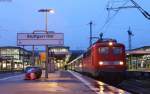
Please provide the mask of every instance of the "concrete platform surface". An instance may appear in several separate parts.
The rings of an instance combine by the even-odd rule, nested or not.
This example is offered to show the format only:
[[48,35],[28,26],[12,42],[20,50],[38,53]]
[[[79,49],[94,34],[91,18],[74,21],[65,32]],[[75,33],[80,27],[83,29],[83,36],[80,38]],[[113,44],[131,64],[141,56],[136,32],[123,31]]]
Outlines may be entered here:
[[41,78],[36,80],[24,80],[24,75],[20,75],[7,78],[3,79],[0,79],[0,94],[131,94],[127,92],[120,89],[118,89],[103,83],[103,82],[93,80],[87,77],[81,75],[75,72],[69,71],[58,71],[54,73],[49,73],[49,78],[47,79],[44,78],[44,72]]

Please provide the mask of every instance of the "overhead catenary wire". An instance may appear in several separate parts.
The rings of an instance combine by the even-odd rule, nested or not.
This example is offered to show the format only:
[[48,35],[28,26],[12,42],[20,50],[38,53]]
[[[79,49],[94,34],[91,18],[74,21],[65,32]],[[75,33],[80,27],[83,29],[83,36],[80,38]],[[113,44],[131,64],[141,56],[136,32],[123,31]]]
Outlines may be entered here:
[[149,20],[150,20],[150,14],[146,11],[133,0],[130,0],[137,8],[145,17],[146,18]]
[[[107,32],[105,31],[106,32],[103,31],[106,26],[108,27],[106,28],[108,28],[110,24],[109,24],[112,19],[119,13],[120,9],[115,10],[115,14],[113,14],[110,18],[110,10],[108,10],[108,7],[112,7],[113,6],[109,6],[110,2],[110,1],[108,1],[108,4],[106,8],[108,12],[108,14],[106,20],[102,26],[99,31],[105,33]],[[129,1],[127,0],[126,2],[122,4],[122,7],[126,5]],[[120,1],[115,1],[115,2],[119,2]],[[112,2],[110,3],[115,3],[113,2]],[[114,4],[112,4],[112,5],[113,5]]]
[[134,5],[132,6],[122,6],[114,8],[112,7],[108,8],[108,10],[117,10],[131,8],[137,8],[143,15],[143,16],[149,20],[150,20],[150,13],[149,13],[145,10],[137,3],[133,0],[128,0]]

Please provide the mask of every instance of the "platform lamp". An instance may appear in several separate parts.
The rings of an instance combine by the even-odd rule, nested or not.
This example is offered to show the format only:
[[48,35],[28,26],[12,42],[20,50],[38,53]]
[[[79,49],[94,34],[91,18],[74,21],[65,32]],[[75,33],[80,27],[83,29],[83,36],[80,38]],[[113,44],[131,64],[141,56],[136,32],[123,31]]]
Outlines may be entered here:
[[[48,33],[48,15],[47,17],[48,13],[54,14],[52,13],[55,13],[53,9],[41,9],[39,10],[38,11],[38,12],[42,12],[45,13],[45,31],[47,35]],[[48,78],[48,45],[46,45],[46,56],[45,69],[45,78]]]

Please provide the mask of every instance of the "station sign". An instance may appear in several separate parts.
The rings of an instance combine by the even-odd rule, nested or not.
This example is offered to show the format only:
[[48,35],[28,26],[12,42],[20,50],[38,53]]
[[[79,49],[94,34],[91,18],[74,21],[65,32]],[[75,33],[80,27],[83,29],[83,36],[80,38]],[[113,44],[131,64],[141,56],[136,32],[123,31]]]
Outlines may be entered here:
[[63,46],[64,44],[64,33],[56,33],[52,32],[54,33],[17,33],[17,45],[20,46],[33,46],[31,45],[40,46],[44,45],[57,46]]

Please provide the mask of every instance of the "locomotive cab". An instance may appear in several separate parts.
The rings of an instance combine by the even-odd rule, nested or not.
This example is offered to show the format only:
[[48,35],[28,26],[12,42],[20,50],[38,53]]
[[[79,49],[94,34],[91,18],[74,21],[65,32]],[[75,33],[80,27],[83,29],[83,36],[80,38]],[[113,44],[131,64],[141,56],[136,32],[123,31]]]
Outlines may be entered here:
[[96,44],[95,49],[96,52],[94,53],[96,53],[94,59],[95,57],[95,62],[97,67],[102,71],[124,71],[126,69],[125,66],[126,65],[125,58],[125,47],[121,44],[109,42],[108,44],[104,43],[105,44]]

